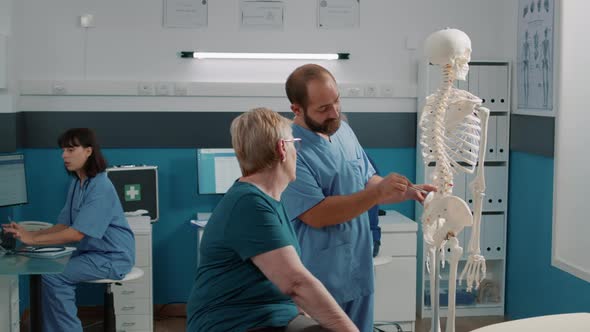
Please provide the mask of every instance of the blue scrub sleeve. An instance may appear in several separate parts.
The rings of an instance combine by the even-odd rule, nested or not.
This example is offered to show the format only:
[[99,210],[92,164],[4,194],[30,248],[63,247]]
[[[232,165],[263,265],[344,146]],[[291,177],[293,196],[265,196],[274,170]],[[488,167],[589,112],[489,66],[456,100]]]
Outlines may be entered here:
[[286,190],[282,193],[282,201],[286,209],[288,217],[291,221],[295,219],[300,215],[318,204],[326,198],[309,165],[304,162],[303,159],[298,157],[297,161],[296,176],[296,180],[290,183]]
[[365,168],[367,171],[367,177],[365,180],[365,184],[372,176],[376,175],[376,171],[371,162],[369,158],[363,149],[362,151],[363,159],[365,164]]
[[[278,214],[267,201],[256,195],[246,195],[239,200],[233,208],[231,218],[232,222],[227,225],[225,231],[227,242],[234,251],[244,260],[277,249],[288,246],[293,244],[284,231]],[[284,220],[285,223],[289,221]]]
[[76,181],[72,181],[72,183],[71,183],[66,197],[66,201],[64,206],[58,216],[56,222],[56,224],[62,224],[68,226],[70,226],[72,221],[70,219],[71,206],[72,202],[71,200],[72,198],[72,192],[75,184],[73,183]]
[[71,227],[88,236],[99,239],[102,238],[112,219],[115,207],[113,195],[106,190],[97,190],[100,188],[95,188],[92,193],[89,193],[84,204],[80,208],[78,214],[73,222]]

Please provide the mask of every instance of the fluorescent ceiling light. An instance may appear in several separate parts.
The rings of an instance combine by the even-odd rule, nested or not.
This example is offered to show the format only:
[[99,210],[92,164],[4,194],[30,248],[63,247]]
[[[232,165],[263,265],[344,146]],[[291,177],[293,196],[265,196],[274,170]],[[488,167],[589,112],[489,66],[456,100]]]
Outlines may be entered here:
[[349,59],[349,53],[245,53],[223,52],[202,52],[184,51],[180,53],[180,57],[185,58],[208,59],[270,59],[305,60],[344,60]]

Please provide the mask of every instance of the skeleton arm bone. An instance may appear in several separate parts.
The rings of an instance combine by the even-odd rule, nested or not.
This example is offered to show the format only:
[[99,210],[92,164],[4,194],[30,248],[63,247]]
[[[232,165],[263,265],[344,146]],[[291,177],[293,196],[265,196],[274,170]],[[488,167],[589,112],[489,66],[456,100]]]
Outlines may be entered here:
[[478,114],[482,121],[482,136],[480,141],[479,158],[479,162],[476,171],[475,179],[469,184],[473,192],[474,203],[473,222],[473,227],[468,247],[469,256],[466,264],[459,279],[463,279],[466,275],[467,289],[469,292],[474,285],[477,290],[480,283],[485,277],[486,270],[485,259],[481,254],[480,242],[481,219],[485,186],[484,167],[485,157],[485,147],[487,143],[487,133],[489,114],[489,109],[482,107],[477,107]]

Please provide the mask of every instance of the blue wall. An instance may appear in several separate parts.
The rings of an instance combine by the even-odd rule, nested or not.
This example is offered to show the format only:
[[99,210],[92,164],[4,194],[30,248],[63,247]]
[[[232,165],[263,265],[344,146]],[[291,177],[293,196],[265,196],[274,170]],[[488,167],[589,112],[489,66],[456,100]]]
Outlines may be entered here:
[[[154,303],[161,304],[186,301],[195,275],[197,239],[197,230],[189,225],[189,220],[194,218],[197,211],[205,212],[211,211],[220,199],[222,195],[197,195],[197,178],[196,149],[129,149],[107,149],[103,151],[110,165],[127,164],[141,164],[158,166],[159,186],[160,220],[153,225],[153,269]],[[70,179],[64,170],[60,149],[24,149],[28,184],[29,204],[17,207],[0,209],[0,216],[12,214],[15,220],[39,220],[53,222],[64,204],[67,189]],[[398,149],[367,149],[368,155],[374,160],[382,174],[393,172],[401,173],[413,180],[415,176],[415,148],[400,148]],[[102,304],[102,288],[98,285],[82,284],[78,290],[78,303],[82,305]],[[408,202],[400,204],[384,206],[385,209],[395,209],[412,219],[414,215],[414,203]],[[28,301],[28,279],[21,278],[21,290],[22,308]]]
[[507,256],[506,315],[512,319],[542,315],[583,311],[590,312],[590,284],[551,265],[553,186],[553,159],[520,152],[510,152],[510,180],[507,242]]
[[[590,311],[590,284],[556,268],[551,265],[551,243],[553,176],[553,159],[520,152],[511,152],[509,204],[506,301],[506,314],[513,319],[555,313],[581,311]],[[196,230],[187,224],[197,211],[211,211],[220,198],[220,195],[197,195],[196,182],[196,149],[105,149],[105,155],[111,164],[142,164],[159,166],[160,219],[153,227],[154,303],[185,302],[192,283],[196,261]],[[43,220],[53,222],[64,202],[69,179],[63,168],[59,149],[25,149],[27,176],[29,192],[29,204],[18,207],[0,209],[0,222],[4,222],[8,214],[19,220]],[[411,148],[393,149],[367,149],[367,153],[376,163],[382,174],[397,172],[415,180],[415,149]],[[92,305],[102,303],[102,288],[94,285],[81,285],[78,294],[78,302],[83,305]],[[414,204],[409,202],[383,208],[397,210],[410,218],[414,218]],[[28,297],[27,278],[21,278],[21,297],[25,307]]]
[[[374,161],[381,175],[384,176],[390,173],[398,173],[404,175],[412,181],[415,181],[416,166],[415,167],[416,155],[416,148],[397,148],[395,149],[366,149],[366,152],[370,158]],[[415,204],[413,201],[396,204],[390,204],[379,207],[384,210],[396,210],[409,218],[413,219],[415,214]]]

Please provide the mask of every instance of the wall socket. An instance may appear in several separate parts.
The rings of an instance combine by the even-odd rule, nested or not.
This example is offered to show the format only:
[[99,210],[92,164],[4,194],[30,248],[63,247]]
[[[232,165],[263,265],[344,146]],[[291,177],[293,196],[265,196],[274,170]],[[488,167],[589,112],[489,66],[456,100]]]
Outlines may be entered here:
[[380,87],[380,96],[383,97],[393,97],[393,85],[391,84],[382,84]]
[[347,89],[346,97],[361,97],[363,92],[361,88],[357,87],[351,87]]
[[59,81],[55,81],[52,85],[52,93],[55,95],[65,95],[67,92],[67,90],[64,82]]
[[188,84],[186,83],[175,83],[174,86],[174,95],[179,96],[187,96],[188,94]]
[[155,88],[155,94],[159,96],[170,96],[174,94],[174,87],[173,83],[163,82],[157,82]]
[[364,96],[367,97],[377,97],[378,91],[377,85],[375,84],[369,84],[364,87]]
[[139,82],[138,85],[138,95],[153,95],[154,93],[154,88],[152,83],[150,82]]

